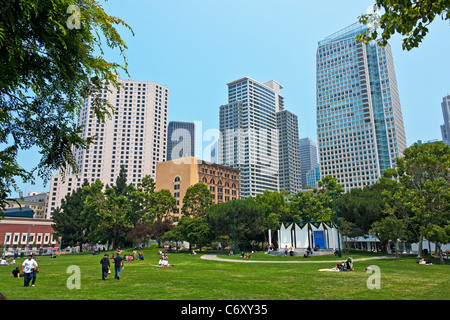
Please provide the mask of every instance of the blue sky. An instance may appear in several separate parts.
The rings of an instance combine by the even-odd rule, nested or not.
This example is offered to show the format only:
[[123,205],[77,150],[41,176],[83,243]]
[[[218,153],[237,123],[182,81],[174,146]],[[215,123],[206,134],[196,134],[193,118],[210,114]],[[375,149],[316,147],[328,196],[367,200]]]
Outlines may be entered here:
[[[245,75],[261,82],[273,79],[284,86],[285,108],[298,116],[300,137],[310,137],[316,142],[316,93],[315,70],[317,42],[329,35],[357,21],[359,16],[365,13],[374,0],[330,0],[314,1],[292,0],[109,0],[103,4],[107,13],[121,18],[133,28],[134,36],[127,30],[120,28],[123,37],[128,46],[128,69],[131,79],[145,81],[155,81],[169,88],[169,121],[201,121],[203,133],[209,129],[217,129],[219,124],[219,106],[227,103],[227,83]],[[443,122],[440,103],[445,95],[450,94],[450,24],[438,18],[429,28],[430,32],[419,47],[410,51],[402,51],[400,36],[394,36],[390,42],[393,53],[408,146],[419,140],[441,139],[440,126]],[[38,153],[34,150],[23,154],[19,160],[28,169],[38,162]],[[41,180],[37,178],[35,186],[22,184],[24,193],[31,191],[48,191],[48,184],[44,187]],[[119,60],[116,54],[107,53],[108,59]],[[204,141],[203,148],[210,142]]]

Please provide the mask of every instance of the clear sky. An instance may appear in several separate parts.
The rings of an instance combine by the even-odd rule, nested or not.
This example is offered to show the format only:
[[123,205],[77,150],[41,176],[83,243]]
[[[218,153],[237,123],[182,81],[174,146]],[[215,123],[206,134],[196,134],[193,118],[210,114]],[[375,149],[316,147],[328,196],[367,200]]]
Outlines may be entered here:
[[[293,0],[110,0],[103,3],[106,12],[122,19],[130,25],[134,32],[134,37],[128,30],[120,28],[123,37],[128,46],[129,78],[142,81],[155,81],[169,88],[169,121],[202,122],[202,133],[209,129],[219,129],[219,106],[227,103],[227,83],[243,76],[247,76],[261,82],[273,79],[284,86],[282,93],[285,99],[285,108],[298,116],[300,137],[310,137],[317,142],[316,123],[316,57],[317,43],[327,36],[357,21],[359,16],[367,11],[375,0],[327,0],[315,1]],[[408,146],[419,140],[441,140],[440,124],[444,123],[440,104],[444,96],[450,93],[450,24],[438,18],[429,28],[430,32],[418,48],[408,51],[402,51],[401,37],[395,35],[390,42],[393,53]],[[38,162],[38,154],[34,151],[21,154],[19,161],[28,169]],[[30,191],[48,191],[49,185],[44,186],[38,178],[35,185],[22,184],[24,194]],[[116,55],[108,53],[108,58],[119,61]],[[203,141],[203,148],[211,142]]]

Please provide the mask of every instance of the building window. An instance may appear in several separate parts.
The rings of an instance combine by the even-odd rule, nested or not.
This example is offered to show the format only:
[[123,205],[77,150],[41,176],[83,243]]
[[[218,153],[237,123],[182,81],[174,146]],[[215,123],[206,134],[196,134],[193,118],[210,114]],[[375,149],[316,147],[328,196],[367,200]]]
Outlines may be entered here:
[[178,177],[175,177],[174,182],[180,182],[180,177],[176,176]]

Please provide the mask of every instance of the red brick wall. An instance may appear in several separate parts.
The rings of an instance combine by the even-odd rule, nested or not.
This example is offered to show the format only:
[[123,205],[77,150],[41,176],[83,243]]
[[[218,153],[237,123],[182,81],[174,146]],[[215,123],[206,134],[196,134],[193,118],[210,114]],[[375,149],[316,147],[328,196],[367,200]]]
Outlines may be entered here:
[[[51,226],[52,222],[51,220],[35,219],[28,219],[12,218],[4,217],[0,222],[0,244],[9,245],[10,249],[14,244],[18,244],[18,241],[14,242],[15,236],[17,236],[21,245],[26,245],[28,241],[22,242],[23,236],[27,237],[30,233],[30,239],[33,235],[33,240],[28,243],[44,246],[42,245],[54,244],[56,248],[59,245],[57,241],[56,236],[52,237],[55,232]],[[9,235],[9,239],[8,243],[5,243],[6,235]],[[48,240],[46,243],[46,236],[48,236]]]

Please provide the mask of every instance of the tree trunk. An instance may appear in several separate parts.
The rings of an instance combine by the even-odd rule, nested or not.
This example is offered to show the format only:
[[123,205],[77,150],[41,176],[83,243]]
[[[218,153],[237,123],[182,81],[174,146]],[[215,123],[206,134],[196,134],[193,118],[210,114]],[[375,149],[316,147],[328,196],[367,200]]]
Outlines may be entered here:
[[441,244],[436,243],[436,245],[440,246],[439,247],[440,260],[440,264],[443,265],[444,265],[443,253],[442,252]]
[[398,245],[398,241],[396,241],[395,244],[396,257],[396,261],[399,261],[399,254]]
[[380,242],[381,252],[388,254],[389,253],[388,250],[389,243],[387,241],[387,244],[385,241],[381,243]]
[[419,236],[419,243],[418,254],[417,258],[423,258],[423,236],[421,233]]

